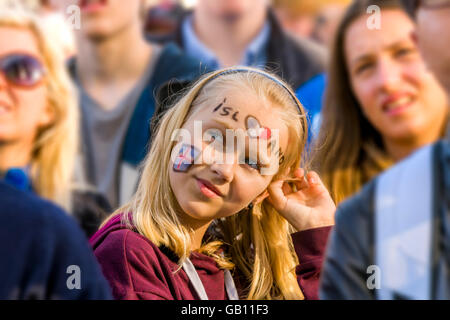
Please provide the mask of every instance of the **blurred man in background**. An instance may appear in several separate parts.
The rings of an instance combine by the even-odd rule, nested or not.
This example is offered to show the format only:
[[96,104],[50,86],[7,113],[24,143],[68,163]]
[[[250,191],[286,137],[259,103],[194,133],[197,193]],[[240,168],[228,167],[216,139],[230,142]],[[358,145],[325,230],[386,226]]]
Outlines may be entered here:
[[283,31],[270,7],[270,1],[266,0],[198,0],[192,12],[187,12],[181,21],[174,37],[176,43],[182,47],[187,54],[201,60],[204,66],[212,69],[240,65],[264,68],[276,73],[288,82],[296,91],[297,95],[311,116],[320,111],[321,99],[324,88],[324,72],[326,60],[326,50],[307,39],[295,39]]
[[149,43],[143,35],[143,18],[147,9],[145,0],[131,0],[126,2],[118,0],[66,0],[66,5],[77,4],[81,9],[81,30],[77,32],[78,40],[78,56],[70,62],[71,73],[79,87],[81,98],[83,151],[82,164],[85,179],[107,197],[113,208],[128,200],[134,192],[138,177],[137,166],[145,156],[150,137],[150,121],[155,109],[155,93],[161,85],[173,79],[189,81],[197,77],[202,71],[199,62],[186,56],[173,44],[165,46]]
[[348,5],[352,1],[348,0],[323,0],[319,9],[316,17],[315,22],[311,36],[314,40],[328,47],[331,46],[335,31]]
[[176,29],[179,21],[183,15],[186,9],[181,3],[180,1],[174,0],[156,0],[155,5],[150,6],[145,19],[145,23],[144,27],[146,36],[148,40],[153,42],[164,43],[171,40],[172,36]]
[[341,17],[346,8],[351,1],[349,0],[272,0],[274,11],[284,29],[292,34],[302,38],[309,38],[319,43],[328,47],[333,38],[334,32]]
[[316,0],[304,0],[300,1],[292,0],[273,0],[272,3],[274,12],[277,18],[284,30],[300,38],[310,38],[314,27],[316,17],[321,5],[321,2]]

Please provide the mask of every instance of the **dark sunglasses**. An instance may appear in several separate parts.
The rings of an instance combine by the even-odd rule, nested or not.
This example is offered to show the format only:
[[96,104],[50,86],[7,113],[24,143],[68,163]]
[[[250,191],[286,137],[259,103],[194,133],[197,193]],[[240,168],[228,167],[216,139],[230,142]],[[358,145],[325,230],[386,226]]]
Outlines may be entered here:
[[446,7],[450,6],[450,0],[402,0],[405,9],[408,13],[410,16],[415,17],[418,8],[421,7],[427,9],[437,9]]
[[0,57],[0,71],[4,76],[6,80],[10,85],[23,88],[31,88],[39,84],[42,80],[46,72],[41,62],[36,58],[28,54],[14,53],[15,54],[10,54]]

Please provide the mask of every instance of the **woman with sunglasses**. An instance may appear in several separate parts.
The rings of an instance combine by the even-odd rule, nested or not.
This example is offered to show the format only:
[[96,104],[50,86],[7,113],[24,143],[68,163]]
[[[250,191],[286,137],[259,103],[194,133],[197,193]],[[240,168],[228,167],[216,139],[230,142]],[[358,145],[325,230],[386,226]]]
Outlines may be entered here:
[[[0,11],[0,178],[19,189],[35,192],[42,197],[51,200],[76,216],[87,234],[91,234],[96,229],[103,214],[102,208],[109,211],[109,205],[99,196],[93,192],[75,191],[74,178],[74,168],[78,145],[78,109],[76,95],[65,69],[62,52],[52,44],[51,40],[43,31],[38,17],[22,8],[3,5]],[[81,205],[74,205],[75,201]]]
[[[448,117],[449,103],[445,92],[435,77],[426,66],[412,36],[414,29],[414,23],[403,10],[398,0],[357,0],[349,7],[337,31],[331,58],[328,81],[328,86],[322,116],[322,125],[319,135],[314,163],[337,204],[360,190],[361,186],[392,165],[411,154],[416,150],[441,138],[445,133]],[[369,15],[366,10],[373,4],[382,10]],[[380,25],[375,25],[378,17]]]
[[143,164],[142,176],[135,196],[128,204],[117,210],[91,239],[97,257],[117,299],[158,299],[177,300],[208,299],[316,299],[321,263],[329,231],[334,222],[335,206],[317,174],[299,169],[307,137],[307,126],[305,112],[292,91],[286,84],[273,75],[260,70],[247,68],[231,68],[207,74],[201,79],[161,117],[149,154]]

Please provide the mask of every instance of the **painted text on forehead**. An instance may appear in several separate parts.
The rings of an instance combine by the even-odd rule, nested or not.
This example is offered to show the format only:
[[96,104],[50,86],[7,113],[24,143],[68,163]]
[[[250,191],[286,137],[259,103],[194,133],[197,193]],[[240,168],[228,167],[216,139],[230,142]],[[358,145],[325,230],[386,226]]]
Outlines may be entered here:
[[231,118],[234,122],[239,122],[239,117],[238,119],[239,114],[239,110],[236,108],[231,107],[226,105],[227,100],[226,96],[213,110],[212,112],[219,115],[223,117]]
[[227,118],[244,126],[248,132],[250,137],[255,138],[259,137],[261,138],[270,139],[270,128],[263,126],[256,116],[250,114],[246,114],[239,106],[232,106],[226,101],[230,101],[226,96],[219,104],[212,109],[212,113],[221,117]]
[[[244,121],[244,125],[247,131],[247,136],[252,139],[260,139],[269,141],[267,147],[270,148],[271,154],[274,152],[274,147],[280,145],[271,140],[272,131],[269,127],[263,126],[256,116],[249,114],[247,114],[243,117],[244,112],[242,112],[239,108],[234,106],[230,106],[227,102],[228,98],[224,96],[224,99],[216,106],[212,109],[212,113],[231,119],[235,122],[240,122],[241,117],[245,119]],[[284,155],[280,148],[276,151],[276,155],[279,159],[280,165],[284,160]]]

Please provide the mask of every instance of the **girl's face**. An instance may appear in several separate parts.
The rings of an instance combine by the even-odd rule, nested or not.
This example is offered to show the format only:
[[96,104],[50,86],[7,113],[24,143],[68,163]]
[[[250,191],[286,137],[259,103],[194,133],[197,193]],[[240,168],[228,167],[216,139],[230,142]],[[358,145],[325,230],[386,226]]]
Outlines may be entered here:
[[367,16],[362,16],[351,24],[347,30],[344,43],[347,66],[353,91],[360,104],[363,113],[371,124],[379,131],[384,140],[388,139],[395,140],[430,134],[437,138],[444,125],[448,106],[445,93],[433,76],[426,68],[421,56],[411,36],[414,28],[413,23],[402,10],[382,10],[381,29],[370,30],[367,25]]
[[[16,63],[17,64],[8,63],[9,66],[7,71],[4,70],[0,71],[0,144],[14,143],[19,142],[23,146],[32,146],[39,128],[48,125],[52,119],[52,113],[47,101],[47,90],[44,84],[45,79],[29,87],[19,86],[7,79],[5,72],[7,72],[16,79],[32,79],[29,74],[38,74],[32,72],[33,68],[26,68],[24,64]],[[0,27],[0,57],[3,70],[6,64],[4,61],[14,54],[26,55],[35,59],[42,64],[43,60],[38,49],[34,35],[26,29],[5,27]],[[31,62],[28,67],[33,64]]]
[[[179,204],[188,218],[205,222],[234,214],[246,207],[259,196],[263,194],[278,169],[278,164],[286,150],[288,143],[288,129],[280,118],[277,110],[270,101],[258,99],[255,95],[234,89],[228,89],[215,97],[202,102],[196,109],[195,113],[187,120],[182,129],[193,138],[194,143],[189,142],[190,138],[183,139],[184,146],[179,152],[174,147],[171,163],[169,168],[170,183]],[[235,141],[234,149],[228,146],[233,139],[227,139],[227,128],[229,133],[245,134],[242,147]],[[191,166],[185,166],[183,161],[187,155],[200,160],[199,154],[203,160],[197,161]],[[265,172],[263,167],[267,168],[269,158],[272,164],[276,163],[275,170],[269,173]],[[200,123],[202,128],[199,137],[195,137],[195,127]],[[275,142],[278,133],[279,145]],[[262,147],[253,148],[260,143]],[[271,152],[272,148],[278,151]]]

